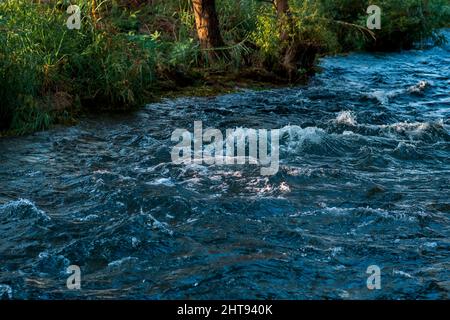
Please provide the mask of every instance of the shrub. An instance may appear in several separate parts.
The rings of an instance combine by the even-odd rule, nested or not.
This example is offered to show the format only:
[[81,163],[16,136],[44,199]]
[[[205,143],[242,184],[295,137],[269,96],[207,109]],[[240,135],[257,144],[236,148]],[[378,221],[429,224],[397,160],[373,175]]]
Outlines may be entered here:
[[79,101],[92,108],[124,109],[136,106],[150,89],[154,78],[154,46],[151,39],[136,39],[124,34],[101,28],[95,28],[90,17],[90,1],[80,3],[83,14],[81,30],[68,30],[66,26],[67,15],[61,2],[41,5],[24,0],[6,0],[0,3],[0,38],[2,45],[0,49],[0,80],[2,84],[0,88],[0,129],[20,134],[47,128],[51,123],[68,121],[77,112]]

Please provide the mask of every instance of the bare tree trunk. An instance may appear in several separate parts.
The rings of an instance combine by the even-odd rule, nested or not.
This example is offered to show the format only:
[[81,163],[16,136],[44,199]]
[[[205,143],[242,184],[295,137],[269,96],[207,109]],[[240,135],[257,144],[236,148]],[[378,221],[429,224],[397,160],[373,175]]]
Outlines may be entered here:
[[218,17],[216,11],[215,0],[192,0],[197,32],[200,43],[202,49],[208,50],[208,55],[211,60],[215,60],[219,56],[224,54],[213,50],[217,48],[224,47],[225,44],[221,35]]

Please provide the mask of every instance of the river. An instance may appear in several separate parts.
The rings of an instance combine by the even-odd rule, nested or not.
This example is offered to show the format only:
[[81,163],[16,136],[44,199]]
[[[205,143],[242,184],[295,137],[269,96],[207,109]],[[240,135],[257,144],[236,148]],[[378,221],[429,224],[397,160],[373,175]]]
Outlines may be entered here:
[[[354,53],[349,55],[323,58],[320,64],[322,70],[305,86],[259,91],[246,90],[210,98],[183,98],[150,104],[134,114],[86,118],[74,127],[61,127],[27,136],[0,138],[0,297],[18,299],[185,299],[263,299],[416,299],[450,298],[450,46],[396,53]],[[204,126],[224,131],[229,128],[281,129],[279,169],[275,175],[264,176],[257,165],[175,164],[171,161],[172,133],[177,127],[193,131],[194,121],[202,121]],[[67,290],[68,265],[79,265],[81,272],[81,290]],[[380,270],[381,289],[371,290],[367,288],[368,267],[376,265]]]

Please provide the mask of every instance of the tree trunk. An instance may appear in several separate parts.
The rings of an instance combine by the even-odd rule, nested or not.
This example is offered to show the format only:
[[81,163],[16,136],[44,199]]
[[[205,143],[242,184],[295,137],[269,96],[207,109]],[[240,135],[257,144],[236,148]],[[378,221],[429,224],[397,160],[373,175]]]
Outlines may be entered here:
[[208,50],[208,56],[211,60],[215,60],[225,52],[213,51],[217,48],[224,47],[225,44],[221,35],[218,17],[216,11],[215,0],[192,0],[197,32],[201,47],[203,49]]

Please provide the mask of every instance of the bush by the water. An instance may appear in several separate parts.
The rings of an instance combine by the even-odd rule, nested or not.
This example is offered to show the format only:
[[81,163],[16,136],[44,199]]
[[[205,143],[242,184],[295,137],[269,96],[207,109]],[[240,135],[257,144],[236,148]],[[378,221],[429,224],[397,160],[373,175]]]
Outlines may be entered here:
[[[276,71],[284,57],[279,48],[283,46],[282,27],[276,11],[270,2],[256,0],[216,1],[221,33],[226,46],[219,49],[227,53],[214,61],[208,60],[208,52],[199,46],[191,1],[179,0],[109,0],[103,1],[77,0],[3,0],[0,5],[0,131],[16,134],[22,134],[48,128],[53,123],[71,123],[80,112],[104,110],[127,110],[141,104],[165,90],[193,84],[196,79],[207,79],[215,75],[244,74],[244,70],[264,70],[276,77]],[[292,39],[302,51],[296,73],[301,74],[312,68],[317,54],[353,50],[393,50],[410,48],[415,44],[430,39],[440,43],[438,29],[448,25],[450,20],[449,0],[381,0],[376,2],[382,9],[382,29],[374,32],[365,29],[366,9],[372,1],[348,0],[291,0],[289,15],[293,20]],[[80,30],[69,30],[66,26],[67,16],[66,9],[72,3],[81,7],[82,24]]]

